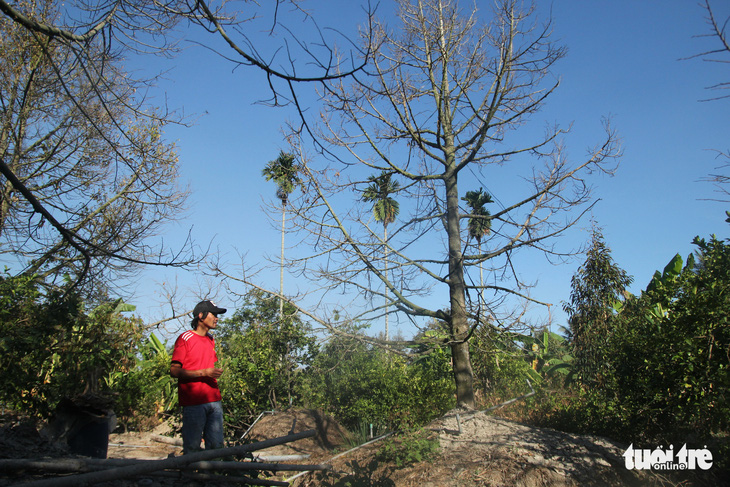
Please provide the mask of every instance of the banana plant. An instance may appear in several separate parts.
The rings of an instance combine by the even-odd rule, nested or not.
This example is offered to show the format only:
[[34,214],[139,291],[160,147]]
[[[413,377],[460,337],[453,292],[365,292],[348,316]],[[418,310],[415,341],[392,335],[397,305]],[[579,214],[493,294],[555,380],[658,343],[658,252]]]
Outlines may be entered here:
[[[651,281],[646,288],[646,292],[655,291],[672,282],[681,274],[683,267],[683,260],[680,254],[676,254],[665,267],[662,273],[656,271]],[[694,267],[694,257],[691,253],[687,260],[687,267],[692,268]]]
[[160,392],[162,396],[162,401],[160,405],[165,411],[169,411],[173,409],[177,402],[177,388],[173,379],[167,373],[159,374],[160,369],[166,370],[170,363],[171,357],[165,343],[164,343],[152,332],[142,349],[143,360],[140,364],[141,369],[145,373],[155,374],[160,376],[155,380],[155,386]]
[[567,353],[567,344],[565,338],[555,333],[545,330],[539,331],[535,330],[532,335],[518,335],[517,340],[522,342],[527,356],[531,366],[528,372],[531,378],[538,382],[542,381],[560,374],[568,381],[572,380],[573,373],[572,366],[573,357]]
[[[658,294],[667,289],[677,282],[684,269],[695,269],[695,259],[693,254],[689,255],[685,264],[680,254],[676,254],[665,267],[662,272],[656,271],[652,279],[645,290],[646,293],[653,292]],[[653,307],[646,312],[645,316],[648,321],[653,324],[658,324],[669,317],[670,311],[669,312],[670,304],[668,300],[663,301],[655,302]]]

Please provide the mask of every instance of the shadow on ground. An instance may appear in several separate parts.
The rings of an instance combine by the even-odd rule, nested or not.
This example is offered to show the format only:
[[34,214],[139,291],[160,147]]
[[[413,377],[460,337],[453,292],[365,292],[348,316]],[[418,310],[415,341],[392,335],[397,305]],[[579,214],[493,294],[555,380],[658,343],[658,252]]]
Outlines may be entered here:
[[324,487],[371,487],[375,485],[382,487],[396,487],[395,482],[389,478],[391,474],[391,469],[387,468],[383,469],[379,461],[373,459],[365,463],[355,460],[348,462],[344,470],[340,472],[330,472],[320,473],[314,476],[316,485]]

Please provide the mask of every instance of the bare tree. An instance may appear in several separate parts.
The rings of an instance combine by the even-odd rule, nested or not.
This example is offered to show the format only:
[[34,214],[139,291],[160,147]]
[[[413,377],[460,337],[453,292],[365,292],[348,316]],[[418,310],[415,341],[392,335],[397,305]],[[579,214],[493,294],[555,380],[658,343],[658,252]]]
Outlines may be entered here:
[[[61,283],[64,274],[96,291],[111,276],[119,277],[134,271],[141,264],[185,265],[191,261],[191,255],[166,255],[164,248],[152,248],[148,243],[164,223],[175,218],[184,207],[187,190],[178,186],[178,164],[175,147],[162,141],[162,124],[152,111],[141,117],[142,108],[134,93],[137,88],[119,68],[119,62],[109,53],[87,46],[82,65],[76,52],[3,19],[0,23],[0,72],[0,170],[5,177],[0,193],[0,252],[19,263],[24,271]],[[39,19],[53,18],[53,2],[39,2],[33,16]]]
[[[11,2],[0,0],[0,12],[4,30],[13,25],[22,30],[38,47],[36,54],[42,58],[47,80],[64,99],[65,107],[77,110],[74,116],[85,128],[89,142],[104,145],[111,154],[104,168],[87,167],[88,158],[78,161],[75,171],[106,171],[120,185],[131,184],[122,177],[128,170],[147,193],[158,183],[169,178],[159,161],[151,161],[150,141],[143,138],[140,132],[146,124],[150,137],[158,126],[181,121],[165,111],[151,110],[145,99],[146,89],[155,79],[135,79],[128,73],[120,74],[113,60],[136,54],[174,55],[181,34],[176,29],[190,25],[203,28],[220,41],[219,54],[234,53],[226,56],[237,65],[254,67],[266,74],[272,95],[270,102],[275,105],[293,102],[299,106],[294,86],[297,82],[333,79],[348,76],[362,67],[355,65],[318,29],[319,42],[306,42],[292,36],[276,48],[270,50],[250,39],[245,26],[261,16],[258,10],[270,5],[272,34],[279,26],[279,16],[286,7],[307,16],[297,1],[276,0],[261,6],[249,3],[240,4],[224,3],[214,7],[205,1],[172,0],[160,2],[138,2],[134,0],[72,0],[63,4],[27,1]],[[37,230],[47,223],[63,241],[62,245],[82,257],[79,277],[85,277],[93,267],[93,260],[101,254],[108,262],[127,267],[128,263],[175,265],[184,265],[191,260],[174,254],[170,259],[150,258],[140,241],[119,242],[112,236],[96,238],[84,233],[92,224],[84,221],[84,194],[74,192],[82,186],[64,188],[67,203],[73,200],[75,217],[71,218],[64,214],[69,208],[58,209],[21,171],[20,165],[9,163],[7,145],[0,164],[0,170],[14,195],[5,204],[23,198],[25,209],[35,215],[28,226],[29,238],[39,246],[48,244],[48,239],[36,237]],[[147,167],[154,171],[146,181],[135,167],[138,161],[133,154],[145,154]],[[44,265],[52,255],[59,256],[63,253],[49,253],[38,260],[39,265]],[[152,201],[162,210],[161,199],[158,194]],[[131,242],[139,242],[136,251],[128,251]],[[164,220],[159,216],[150,218],[157,224]],[[104,177],[99,177],[88,182],[99,183]],[[24,247],[28,255],[38,252]],[[29,240],[20,236],[19,245]],[[46,146],[36,145],[36,152]],[[144,202],[149,193],[139,198]]]
[[[717,18],[716,13],[710,0],[705,0],[701,4],[706,13],[705,19],[708,25],[708,32],[700,37],[709,37],[713,42],[713,48],[702,52],[691,57],[701,58],[705,62],[725,64],[730,63],[728,56],[730,53],[730,40],[727,29],[730,22],[730,16],[724,19]],[[730,89],[730,81],[716,83],[707,88],[711,90],[724,91]],[[723,93],[710,99],[714,100],[730,98],[730,94]]]
[[[61,5],[63,18],[40,20],[33,15],[32,3],[21,2],[12,5],[5,0],[0,0],[0,13],[29,31],[54,43],[65,44],[76,51],[79,62],[83,64],[85,51],[91,46],[95,45],[106,51],[171,56],[178,52],[180,39],[188,26],[197,27],[211,34],[210,41],[205,46],[238,66],[253,67],[266,75],[271,92],[270,102],[275,105],[293,103],[301,109],[294,85],[304,82],[320,82],[348,77],[362,69],[368,63],[369,53],[359,49],[335,28],[321,29],[302,6],[307,3],[303,0],[272,0],[265,2],[224,2],[215,6],[209,1],[167,0],[160,2],[139,2],[135,0],[71,0]],[[304,19],[313,28],[307,39],[297,38],[280,18],[296,16],[299,26]],[[267,29],[271,37],[263,41],[252,33]],[[364,17],[369,20],[375,11],[368,4],[363,10]]]
[[[701,59],[706,62],[725,64],[730,64],[730,39],[728,35],[728,26],[730,22],[730,15],[723,19],[718,18],[710,0],[705,0],[702,5],[706,13],[705,18],[709,28],[707,33],[699,37],[709,37],[713,42],[714,46],[711,50],[704,51],[692,57]],[[706,180],[716,185],[717,192],[721,194],[719,200],[727,202],[730,195],[728,188],[730,176],[726,171],[730,166],[730,150],[716,150],[717,158],[720,162],[716,169],[718,171],[709,175]],[[715,101],[730,98],[730,94],[726,94],[730,87],[730,81],[715,83],[707,88],[722,93],[703,101]],[[728,217],[727,221],[730,222],[730,212],[726,212]]]
[[[552,67],[566,52],[550,41],[550,25],[539,25],[532,10],[520,10],[521,1],[500,0],[487,23],[479,10],[463,11],[455,0],[399,0],[399,30],[392,31],[377,22],[367,51],[372,52],[372,64],[352,80],[338,80],[325,83],[325,104],[317,140],[324,156],[315,160],[299,147],[306,192],[290,202],[293,219],[306,245],[298,244],[296,249],[311,248],[313,253],[290,262],[299,265],[308,282],[321,284],[320,302],[347,312],[347,320],[369,320],[382,314],[382,299],[417,324],[436,319],[448,324],[458,404],[474,407],[473,380],[468,341],[478,323],[500,319],[495,314],[512,299],[539,303],[514,267],[514,256],[521,251],[533,251],[551,258],[564,255],[555,240],[576,223],[595,203],[585,177],[593,171],[611,173],[620,148],[607,122],[605,139],[578,161],[571,161],[560,141],[563,130],[556,126],[535,140],[526,142],[518,131],[560,84],[549,76]],[[359,198],[373,171],[384,171],[399,177],[400,218],[385,242],[368,223],[369,206]],[[475,215],[460,208],[460,196],[465,192],[460,185],[486,188],[500,208],[480,216],[492,231],[480,241],[479,251],[467,245],[468,223]],[[520,168],[512,178],[526,183],[505,188],[494,179],[513,163]],[[478,295],[483,289],[492,296],[486,307],[479,305]],[[336,332],[335,315],[318,321]],[[482,263],[489,276],[482,286],[477,276]],[[344,295],[368,299],[342,305]],[[382,255],[388,255],[389,274],[383,273]]]

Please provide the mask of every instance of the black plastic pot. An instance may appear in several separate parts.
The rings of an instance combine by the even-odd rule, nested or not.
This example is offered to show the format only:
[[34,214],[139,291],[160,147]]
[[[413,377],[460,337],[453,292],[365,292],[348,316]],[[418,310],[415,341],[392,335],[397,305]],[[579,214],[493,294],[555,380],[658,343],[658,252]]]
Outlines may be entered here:
[[68,436],[68,443],[69,449],[72,453],[89,457],[105,459],[107,455],[110,426],[110,418],[108,415],[100,416],[86,412],[79,411],[79,421],[76,428]]

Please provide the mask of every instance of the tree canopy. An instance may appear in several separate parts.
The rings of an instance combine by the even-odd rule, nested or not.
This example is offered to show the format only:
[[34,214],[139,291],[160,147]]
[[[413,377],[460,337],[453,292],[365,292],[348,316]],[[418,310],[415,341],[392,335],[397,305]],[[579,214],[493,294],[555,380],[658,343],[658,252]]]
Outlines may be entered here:
[[[173,147],[163,141],[162,127],[168,123],[183,123],[176,114],[149,105],[147,98],[155,76],[144,78],[122,71],[119,60],[138,55],[174,56],[187,27],[209,33],[211,49],[239,66],[250,66],[266,75],[273,105],[297,103],[295,84],[347,77],[361,68],[368,56],[358,66],[335,41],[349,42],[333,29],[323,33],[295,1],[277,0],[270,5],[274,8],[261,15],[262,6],[178,2],[146,3],[123,1],[18,2],[0,1],[0,20],[8,42],[6,70],[9,82],[20,83],[3,94],[4,112],[3,131],[21,127],[27,120],[31,132],[0,136],[0,171],[6,180],[4,223],[21,233],[22,224],[8,220],[9,206],[22,209],[18,219],[33,213],[26,235],[16,235],[16,247],[29,243],[52,250],[45,256],[30,245],[22,249],[26,258],[36,259],[30,270],[62,274],[66,265],[77,284],[115,266],[117,272],[142,264],[186,266],[196,260],[188,241],[175,251],[167,251],[161,242],[154,248],[146,238],[183,206],[185,189],[175,188],[177,165]],[[33,127],[27,111],[37,108],[33,104],[17,105],[30,100],[13,96],[12,90],[21,87],[28,67],[34,76],[31,95],[44,104],[39,110],[58,104],[47,127],[40,122],[36,129],[51,131],[52,138],[43,142],[43,134],[32,134]],[[61,161],[50,181],[35,183],[28,176],[43,177],[57,161],[46,164],[41,174],[18,166],[19,160],[10,160],[8,150],[19,151],[21,143],[8,147],[11,140],[23,141],[24,158],[55,157]],[[262,18],[271,19],[270,34],[282,32],[291,41],[286,50],[265,42],[255,43],[246,29]],[[281,22],[284,6],[309,24],[321,42],[309,43],[298,40]],[[104,226],[97,220],[94,224],[84,220],[100,206],[86,203],[115,200],[118,224]],[[67,197],[61,204],[49,198],[50,192]],[[79,157],[84,167],[70,168]],[[38,90],[46,90],[46,99],[40,100]],[[34,52],[18,53],[32,44]],[[299,64],[298,55],[306,56],[307,62]],[[87,135],[81,147],[79,134]],[[133,228],[130,221],[144,221]],[[64,183],[54,187],[61,177]],[[96,167],[86,163],[93,159]]]
[[[485,307],[478,307],[475,293],[481,289],[493,294],[487,307],[491,316],[500,312],[499,322],[513,311],[499,306],[509,299],[541,301],[529,295],[529,287],[513,269],[513,255],[526,249],[549,257],[566,253],[556,248],[558,237],[575,224],[594,202],[584,177],[594,171],[613,172],[615,158],[620,155],[616,137],[607,124],[605,138],[581,159],[570,161],[559,139],[565,131],[558,126],[530,142],[516,135],[559,85],[548,75],[565,50],[551,41],[549,21],[541,26],[532,10],[523,10],[517,1],[499,1],[491,13],[479,9],[463,10],[458,2],[439,0],[398,1],[397,29],[392,22],[374,22],[374,35],[362,40],[373,61],[354,80],[336,79],[324,84],[325,106],[315,133],[320,156],[311,155],[301,144],[293,148],[304,167],[305,193],[289,202],[303,239],[316,252],[294,261],[311,283],[320,283],[323,296],[345,289],[396,308],[400,314],[419,326],[420,320],[437,319],[448,324],[459,404],[474,405],[468,342],[475,325],[485,319]],[[367,223],[370,207],[357,196],[371,183],[372,170],[398,176],[400,217],[382,252],[382,239]],[[492,230],[476,253],[465,245],[465,222],[474,216],[459,205],[469,180],[486,188],[500,205],[488,218]],[[521,188],[510,187],[509,193],[490,187],[491,177],[502,167],[516,161],[530,166],[521,175],[529,182]],[[369,320],[379,315],[384,306],[359,303],[338,308],[354,310],[346,319]],[[489,281],[481,287],[472,276],[484,264],[488,264]],[[330,318],[321,318],[321,323],[336,332],[336,323]],[[388,255],[388,274],[380,261]]]
[[606,345],[609,341],[614,324],[612,320],[627,290],[633,279],[613,261],[610,250],[604,240],[601,230],[594,226],[585,260],[571,280],[571,289],[570,301],[563,306],[569,317],[569,333],[575,360],[574,366],[583,383],[590,384],[600,383],[603,379],[605,364]]
[[[164,141],[163,124],[153,108],[146,108],[135,93],[140,87],[129,79],[119,59],[96,44],[90,44],[83,53],[84,63],[79,63],[79,53],[66,44],[53,42],[0,16],[0,69],[2,73],[0,84],[0,170],[5,178],[0,195],[0,250],[8,260],[16,260],[23,272],[49,278],[47,282],[61,284],[63,274],[91,289],[134,270],[137,264],[162,263],[181,265],[190,261],[189,255],[166,255],[164,248],[151,245],[150,241],[165,223],[174,220],[184,208],[188,190],[178,184],[178,160],[175,146]],[[59,16],[52,2],[41,2],[32,13],[39,22]]]

